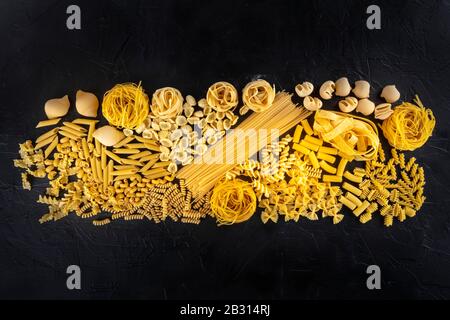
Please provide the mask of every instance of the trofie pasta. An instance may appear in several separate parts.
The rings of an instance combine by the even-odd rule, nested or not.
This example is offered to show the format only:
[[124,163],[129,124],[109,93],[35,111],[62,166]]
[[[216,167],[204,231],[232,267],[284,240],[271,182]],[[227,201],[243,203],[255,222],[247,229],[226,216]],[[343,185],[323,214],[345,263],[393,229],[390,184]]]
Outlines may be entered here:
[[272,104],[275,98],[275,88],[270,85],[267,81],[261,79],[248,83],[244,88],[242,94],[244,104],[251,110],[255,112],[262,112],[268,109]]
[[123,84],[118,84],[104,94],[102,105],[102,110],[103,116],[107,119],[109,123],[120,128],[134,129],[144,121],[149,112],[149,102],[148,97],[143,90],[139,83],[138,85],[132,83],[127,83]]
[[407,102],[405,102],[395,108],[391,116],[385,120],[383,122],[381,127],[384,135],[388,141],[390,145],[400,150],[409,150],[411,151],[423,146],[431,135],[435,126],[435,119],[431,110],[424,107],[418,96],[413,100],[417,105]]
[[[230,83],[222,81],[210,85],[205,98],[197,100],[192,95],[182,96],[177,88],[167,87],[156,90],[152,97],[150,111],[148,98],[140,84],[125,83],[116,85],[103,96],[102,112],[109,123],[98,126],[99,119],[78,118],[72,121],[52,114],[53,119],[40,121],[36,127],[41,131],[33,143],[30,139],[19,145],[19,159],[14,160],[14,166],[22,170],[20,178],[23,189],[30,190],[34,185],[34,179],[47,178],[48,186],[36,201],[49,207],[48,211],[39,219],[41,223],[58,220],[72,213],[83,219],[91,219],[94,226],[106,226],[115,220],[160,222],[169,220],[198,225],[206,217],[215,219],[218,225],[232,225],[250,220],[260,207],[262,223],[285,221],[316,220],[329,217],[333,224],[341,222],[346,214],[364,225],[380,214],[386,227],[415,216],[424,203],[425,172],[415,157],[408,157],[397,150],[413,150],[423,145],[434,130],[435,120],[431,110],[425,109],[417,96],[414,104],[406,102],[392,110],[389,102],[374,107],[370,100],[370,84],[364,81],[356,81],[353,93],[360,98],[357,110],[367,117],[359,117],[326,109],[331,105],[346,112],[354,111],[359,99],[349,96],[351,88],[346,77],[342,77],[335,83],[328,81],[318,90],[324,101],[310,96],[315,85],[306,82],[296,87],[297,94],[316,106],[298,107],[291,101],[291,94],[284,92],[275,93],[274,87],[264,80],[251,81],[242,91],[243,103],[239,109],[238,90]],[[83,116],[96,118],[95,96],[89,93],[77,108]],[[368,119],[375,108],[375,117],[393,148],[387,156],[382,148],[376,125]],[[250,111],[254,111],[237,126],[239,116]],[[346,97],[337,104],[330,99],[334,95]],[[68,99],[64,98],[60,103],[67,107]],[[386,94],[386,100],[397,98]]]

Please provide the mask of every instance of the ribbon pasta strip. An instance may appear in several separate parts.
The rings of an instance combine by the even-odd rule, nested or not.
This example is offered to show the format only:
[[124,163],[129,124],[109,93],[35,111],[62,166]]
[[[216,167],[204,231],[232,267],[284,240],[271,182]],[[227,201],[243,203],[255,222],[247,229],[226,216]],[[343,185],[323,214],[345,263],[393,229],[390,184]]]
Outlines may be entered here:
[[338,112],[323,110],[318,110],[315,116],[314,129],[324,141],[329,142],[345,156],[360,161],[365,161],[373,159],[376,157],[380,143],[378,135],[378,131],[374,123],[364,118]]

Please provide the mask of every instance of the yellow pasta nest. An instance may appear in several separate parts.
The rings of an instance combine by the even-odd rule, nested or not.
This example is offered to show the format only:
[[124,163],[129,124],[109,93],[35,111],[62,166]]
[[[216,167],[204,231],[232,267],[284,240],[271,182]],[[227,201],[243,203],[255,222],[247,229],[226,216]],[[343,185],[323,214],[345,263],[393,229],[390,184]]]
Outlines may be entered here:
[[246,221],[253,215],[256,209],[256,204],[257,200],[251,184],[240,179],[236,179],[231,181],[222,181],[216,184],[213,190],[210,200],[210,206],[213,213],[214,213],[219,225],[229,225]]
[[381,127],[384,135],[390,144],[392,146],[400,150],[409,150],[411,151],[423,146],[431,135],[435,125],[435,118],[431,110],[424,107],[418,96],[414,100],[417,105],[407,102],[405,102],[395,108],[393,114],[388,119],[384,120]]
[[314,129],[323,140],[332,144],[337,149],[349,157],[361,161],[371,160],[376,157],[380,143],[378,135],[378,131],[374,123],[364,118],[359,117],[343,113],[324,110],[318,110],[315,116]]
[[152,115],[158,118],[163,119],[172,119],[181,114],[183,110],[183,98],[179,90],[171,87],[166,87],[158,89],[154,93],[152,99],[152,103],[151,107]]
[[149,100],[141,86],[133,83],[116,84],[113,88],[105,93],[102,104],[102,110],[103,116],[107,119],[110,124],[121,128],[134,129],[145,120],[149,112]]
[[236,107],[238,103],[238,94],[236,88],[231,84],[227,82],[221,81],[222,82],[217,82],[210,86],[208,90],[206,99],[208,104],[218,112],[226,112]]
[[243,90],[243,101],[249,108],[255,112],[262,112],[268,109],[272,104],[275,98],[275,88],[270,85],[267,81],[263,80],[257,80],[247,84]]

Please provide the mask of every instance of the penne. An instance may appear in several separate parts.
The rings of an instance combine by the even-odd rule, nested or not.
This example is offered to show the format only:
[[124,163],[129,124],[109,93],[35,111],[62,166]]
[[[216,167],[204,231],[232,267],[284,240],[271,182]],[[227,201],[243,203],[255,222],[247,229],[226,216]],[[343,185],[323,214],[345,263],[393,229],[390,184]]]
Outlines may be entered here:
[[50,126],[58,124],[61,119],[62,118],[56,118],[54,119],[44,120],[37,123],[36,128],[47,127],[45,126]]
[[84,118],[79,118],[74,120],[71,122],[75,124],[90,125],[95,125],[99,120],[88,119]]
[[63,122],[63,125],[77,131],[82,132],[86,132],[87,130],[87,129],[80,126],[74,123],[70,122]]
[[134,140],[134,136],[128,136],[130,137],[126,137],[119,142],[115,145],[112,147],[116,148],[119,148],[125,145]]
[[56,135],[58,131],[58,128],[54,128],[39,136],[35,141],[37,143],[38,143],[48,138],[49,137]]
[[46,159],[56,147],[58,143],[58,138],[57,135],[46,149],[45,148],[44,155],[44,159]]

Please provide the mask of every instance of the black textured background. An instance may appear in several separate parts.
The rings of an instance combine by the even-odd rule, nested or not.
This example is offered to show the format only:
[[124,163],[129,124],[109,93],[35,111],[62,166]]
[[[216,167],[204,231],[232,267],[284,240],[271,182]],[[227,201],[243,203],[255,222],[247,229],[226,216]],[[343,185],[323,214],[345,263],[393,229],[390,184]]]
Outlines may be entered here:
[[[163,299],[186,298],[450,298],[449,166],[450,86],[450,1],[375,1],[382,9],[382,30],[369,31],[366,27],[368,1],[178,1],[0,1],[0,157],[0,298],[146,298]],[[12,161],[17,155],[17,143],[38,135],[34,125],[45,117],[42,104],[50,98],[74,93],[80,88],[101,94],[118,82],[142,80],[147,92],[166,85],[177,86],[184,94],[203,95],[209,84],[219,80],[230,81],[240,88],[251,79],[262,77],[275,84],[278,89],[292,90],[295,84],[306,79],[316,83],[346,75],[350,80],[367,79],[372,83],[376,95],[385,84],[395,83],[407,101],[417,92],[436,115],[437,125],[433,136],[425,147],[413,153],[425,168],[427,180],[426,191],[427,200],[417,217],[385,229],[379,217],[363,226],[350,214],[336,227],[328,220],[263,225],[257,216],[246,224],[217,228],[211,218],[197,226],[172,223],[118,222],[102,229],[72,216],[58,222],[39,225],[38,219],[46,208],[35,203],[37,196],[45,187],[43,183],[30,192],[21,190],[19,171],[12,167]],[[80,265],[82,272],[82,290],[67,291],[65,270],[70,263]],[[66,30],[66,9],[69,4],[78,4],[82,11],[82,31]],[[382,272],[382,289],[377,291],[366,290],[366,266],[378,264]]]

